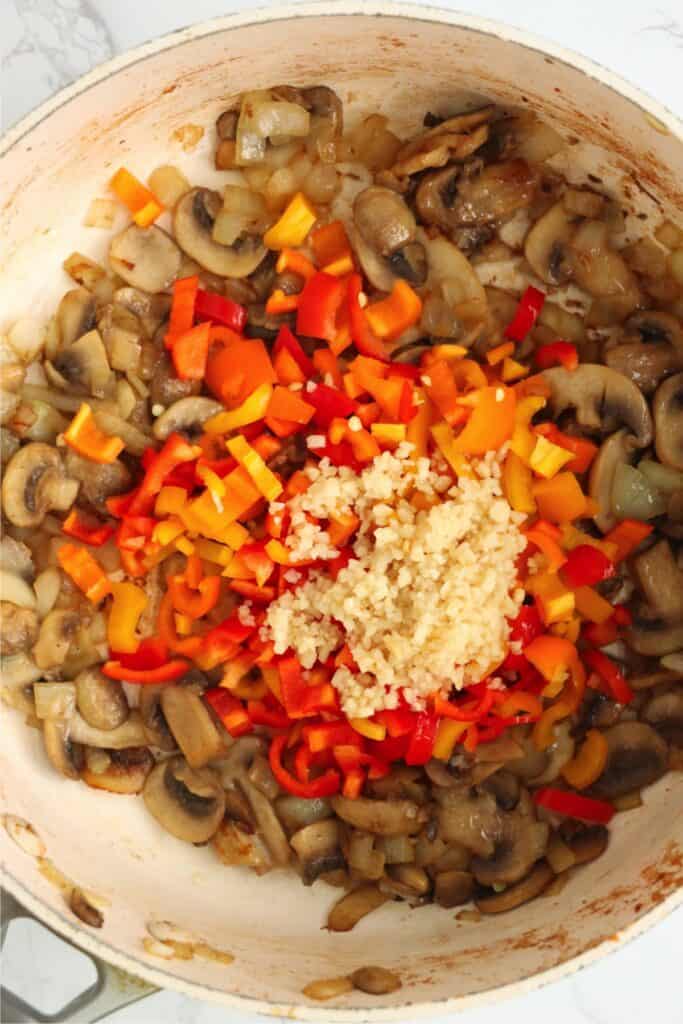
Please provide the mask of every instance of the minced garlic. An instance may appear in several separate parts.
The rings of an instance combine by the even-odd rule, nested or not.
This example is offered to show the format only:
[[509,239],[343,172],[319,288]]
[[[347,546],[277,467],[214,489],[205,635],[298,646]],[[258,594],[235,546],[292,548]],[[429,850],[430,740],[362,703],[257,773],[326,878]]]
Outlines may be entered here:
[[[353,511],[361,522],[353,547],[355,557],[334,579],[315,572],[296,591],[285,593],[269,605],[262,635],[274,643],[276,654],[293,648],[305,669],[326,658],[343,643],[347,643],[360,671],[354,674],[347,668],[338,669],[332,679],[347,717],[365,717],[382,708],[396,706],[400,689],[411,706],[420,708],[429,694],[467,686],[484,678],[506,655],[509,619],[515,616],[523,599],[523,591],[515,586],[517,557],[527,544],[519,528],[525,517],[513,511],[503,496],[500,481],[500,463],[493,452],[474,467],[476,475],[453,484],[451,477],[435,469],[429,459],[412,459],[410,445],[401,444],[394,453],[384,452],[359,475],[324,461],[308,472],[312,486],[290,501],[295,550],[305,549],[311,523],[308,517],[326,519],[331,513]],[[438,500],[430,508],[417,510],[409,499],[415,490]],[[318,535],[311,537],[311,548],[324,547]]]

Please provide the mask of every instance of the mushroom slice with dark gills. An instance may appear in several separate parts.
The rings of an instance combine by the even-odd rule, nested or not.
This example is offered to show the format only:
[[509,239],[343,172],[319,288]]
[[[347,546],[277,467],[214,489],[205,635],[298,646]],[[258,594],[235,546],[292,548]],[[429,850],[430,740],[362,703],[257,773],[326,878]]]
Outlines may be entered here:
[[151,745],[167,752],[176,750],[177,744],[170,731],[161,707],[161,695],[166,685],[146,685],[140,689],[139,709],[147,742]]
[[667,744],[652,726],[642,722],[631,721],[619,723],[607,730],[604,734],[608,747],[608,756],[606,766],[601,775],[591,788],[591,793],[599,798],[612,799],[646,786],[658,780],[666,771],[668,754]]
[[415,287],[423,284],[427,275],[427,262],[424,248],[416,239],[417,227],[413,213],[400,195],[391,189],[372,185],[358,194],[354,202],[354,223],[351,229],[351,240],[362,267],[372,285],[382,291],[390,291],[397,278],[403,278]]
[[555,418],[570,408],[575,410],[577,423],[590,431],[602,434],[610,433],[623,425],[630,429],[638,448],[646,447],[652,440],[652,420],[646,399],[633,383],[617,371],[598,364],[581,364],[577,369],[571,372],[560,366],[542,372],[552,391],[551,406]]
[[391,177],[400,181],[427,169],[442,167],[454,160],[463,160],[470,156],[486,142],[489,134],[488,124],[494,112],[494,106],[485,106],[478,110],[454,116],[423,132],[408,142],[399,150],[395,163],[390,172]]
[[112,240],[109,251],[109,259],[113,270],[131,286],[147,293],[155,293],[162,292],[174,282],[180,270],[182,259],[182,254],[175,241],[161,229],[155,226],[144,228],[131,224]]
[[527,874],[535,862],[543,856],[546,848],[549,832],[548,824],[536,820],[532,803],[527,793],[523,793],[515,810],[501,815],[501,822],[498,834],[494,841],[494,851],[491,857],[473,856],[471,867],[475,877],[480,884],[489,886],[514,884]]
[[161,708],[168,727],[191,768],[198,769],[217,756],[222,746],[222,741],[204,701],[194,690],[186,686],[166,686],[160,696]]
[[649,394],[656,389],[660,381],[683,366],[683,332],[677,319],[668,313],[651,311],[634,313],[625,323],[623,336],[616,344],[605,348],[604,357],[606,364],[622,373],[634,382],[644,393]]
[[50,510],[64,511],[71,507],[78,493],[79,485],[77,481],[67,478],[60,454],[57,449],[40,442],[33,442],[19,449],[6,466],[2,486],[2,501],[4,513],[12,524],[19,527],[35,527],[40,525]]
[[56,313],[56,320],[59,333],[60,348],[65,348],[90,331],[96,326],[96,303],[93,294],[85,288],[79,287],[68,291],[63,295]]
[[178,839],[195,844],[207,842],[218,828],[225,812],[225,796],[219,778],[209,769],[192,769],[181,755],[177,755],[156,765],[145,781],[143,797],[148,810],[163,828]]
[[424,177],[417,189],[415,203],[423,223],[434,225],[449,233],[461,227],[486,225],[506,220],[518,210],[530,205],[535,195],[538,183],[538,175],[525,161],[517,159],[489,165],[481,169],[480,161],[475,161],[476,166],[456,165]]
[[662,539],[632,560],[633,571],[642,593],[648,605],[660,619],[670,623],[683,622],[683,573],[677,563],[668,540]]
[[683,373],[677,373],[660,384],[655,394],[653,406],[655,429],[655,445],[657,454],[661,462],[678,470],[683,470]]
[[321,874],[344,867],[345,863],[340,846],[340,825],[337,819],[326,819],[305,826],[294,833],[290,839],[290,843],[300,861],[304,884],[311,885]]
[[205,269],[221,277],[242,278],[252,273],[266,256],[266,250],[259,235],[248,234],[238,237],[232,245],[221,245],[215,241],[212,234],[214,223],[223,206],[220,193],[203,188],[195,188],[186,194],[177,205],[174,217],[175,237],[182,250]]
[[82,746],[70,739],[68,722],[56,719],[46,719],[43,723],[43,737],[46,753],[55,768],[66,777],[75,780],[79,778],[84,765],[84,751]]
[[81,337],[67,348],[62,349],[55,357],[53,361],[44,363],[46,374],[53,384],[64,389],[103,398],[112,382],[112,373],[104,343],[98,331],[92,330]]
[[643,712],[643,719],[652,726],[673,746],[683,748],[683,691],[679,688],[655,695],[648,702]]
[[138,794],[142,790],[146,779],[154,764],[154,759],[147,747],[133,747],[117,750],[85,749],[85,764],[80,778],[90,787],[124,795]]
[[118,459],[106,464],[95,463],[67,447],[64,457],[65,470],[69,477],[80,483],[79,503],[86,502],[103,515],[107,515],[108,511],[105,502],[108,497],[122,493],[130,489],[131,483],[131,475],[127,467]]
[[175,402],[163,413],[156,419],[153,429],[154,436],[159,440],[166,440],[171,433],[178,433],[193,440],[202,433],[203,425],[205,421],[223,410],[222,404],[206,397],[200,396],[184,397]]
[[683,648],[683,623],[667,623],[655,617],[646,617],[642,615],[635,615],[633,625],[625,635],[626,642],[631,649],[641,655],[660,657],[673,653]]
[[574,233],[576,225],[562,202],[558,202],[539,218],[527,234],[524,246],[525,257],[536,274],[546,283],[557,286],[567,283],[574,273],[568,247]]
[[47,670],[56,668],[65,662],[71,646],[81,626],[80,616],[75,612],[56,609],[49,612],[41,623],[37,641],[33,649],[33,656],[36,664],[40,669]]

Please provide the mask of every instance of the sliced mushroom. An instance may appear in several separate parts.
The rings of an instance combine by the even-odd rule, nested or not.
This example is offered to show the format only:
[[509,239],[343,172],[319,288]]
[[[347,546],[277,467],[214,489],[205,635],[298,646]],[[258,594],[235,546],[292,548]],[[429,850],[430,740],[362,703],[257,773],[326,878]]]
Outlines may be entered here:
[[683,623],[667,624],[660,619],[637,616],[634,620],[633,626],[626,634],[626,641],[629,647],[639,654],[650,656],[664,656],[677,651],[683,647]]
[[609,830],[603,826],[597,825],[582,830],[569,840],[568,845],[574,857],[574,866],[584,864],[599,858],[606,850],[609,840]]
[[355,828],[377,835],[391,836],[396,835],[409,835],[418,833],[425,821],[425,811],[412,801],[400,799],[386,801],[363,798],[351,799],[341,796],[337,796],[332,799],[333,809],[338,816]]
[[345,863],[340,846],[339,821],[332,819],[327,819],[304,826],[290,837],[290,843],[300,861],[304,885],[311,885],[322,873],[344,867]]
[[87,723],[97,729],[106,730],[115,729],[126,721],[130,710],[120,682],[108,678],[98,669],[93,667],[82,672],[76,677],[77,702],[79,711]]
[[501,769],[494,772],[481,783],[481,788],[494,796],[497,804],[503,811],[511,811],[517,806],[520,796],[520,786],[518,778],[510,772]]
[[605,363],[627,376],[646,394],[653,393],[662,379],[683,366],[683,332],[676,318],[664,312],[643,311],[633,314],[624,325],[623,341],[605,349]]
[[65,720],[47,719],[43,723],[43,739],[47,755],[56,769],[66,777],[75,780],[79,778],[84,765],[84,752],[82,746],[72,740],[69,733],[69,725]]
[[515,812],[504,815],[500,836],[496,839],[493,857],[486,858],[474,856],[471,863],[472,872],[479,883],[486,886],[509,885],[518,881],[528,873],[534,863],[544,854],[548,840],[549,828],[547,824],[535,820],[533,814]]
[[376,885],[363,885],[346,894],[330,909],[327,921],[327,927],[334,932],[344,932],[349,931],[365,916],[381,906],[389,900],[390,896],[380,891]]
[[177,838],[195,844],[207,842],[218,828],[225,810],[225,797],[219,778],[210,769],[192,769],[181,755],[177,755],[156,765],[147,778],[143,791],[143,798],[148,809],[162,827]]
[[615,474],[618,466],[624,463],[629,463],[638,446],[635,438],[623,427],[603,441],[598,454],[591,467],[589,478],[589,495],[597,502],[599,510],[593,518],[604,534],[613,527],[616,521],[612,504],[612,497]]
[[222,206],[221,194],[204,188],[195,188],[186,194],[176,206],[174,217],[175,237],[182,250],[205,269],[221,277],[244,278],[256,269],[267,254],[260,235],[241,235],[232,246],[219,245],[212,237],[213,224]]
[[371,284],[379,290],[390,292],[397,278],[403,278],[415,286],[423,284],[427,275],[427,264],[423,245],[415,240],[416,226],[414,216],[401,196],[391,189],[373,186],[359,193],[354,202],[354,225],[350,227],[351,241],[363,269]]
[[239,785],[247,798],[252,809],[259,833],[265,842],[274,863],[284,867],[289,862],[291,855],[290,847],[283,829],[276,815],[270,802],[264,795],[247,777],[243,776],[239,781]]
[[546,861],[540,861],[525,878],[499,892],[478,896],[475,900],[475,904],[480,913],[491,914],[505,913],[535,898],[547,888],[555,876],[552,870]]
[[125,465],[118,459],[106,464],[95,463],[69,448],[65,452],[64,464],[67,475],[80,484],[79,503],[83,501],[88,503],[101,514],[109,514],[105,503],[107,498],[113,495],[123,493],[129,489],[131,484],[131,474]]
[[70,682],[34,682],[33,687],[33,699],[36,716],[41,719],[58,719],[69,720],[75,711],[76,701],[76,689],[74,684]]
[[655,394],[653,406],[655,429],[655,445],[658,457],[661,462],[678,470],[683,470],[683,373],[678,373],[660,384]]
[[5,514],[12,524],[19,527],[35,527],[40,525],[50,510],[62,511],[71,507],[77,495],[79,486],[78,482],[66,477],[60,454],[57,449],[39,442],[33,442],[20,449],[12,458],[6,467],[2,484],[2,501]]
[[81,287],[66,292],[60,302],[56,315],[60,344],[62,348],[68,347],[79,338],[93,329],[96,324],[96,303],[93,294],[85,288]]
[[396,991],[402,987],[402,983],[399,977],[393,972],[383,967],[371,966],[357,969],[350,976],[353,986],[357,989],[371,995],[385,995]]
[[559,201],[539,218],[527,234],[524,247],[525,257],[536,274],[545,282],[557,286],[567,283],[573,275],[573,266],[569,251],[569,244],[574,234],[575,226],[563,202]]
[[166,232],[155,226],[144,228],[131,224],[112,240],[109,251],[109,259],[112,269],[131,286],[145,292],[153,294],[164,291],[175,281],[181,268],[182,256],[177,244]]
[[571,247],[574,279],[578,285],[590,294],[599,298],[610,298],[617,297],[620,301],[632,303],[630,309],[625,309],[624,316],[631,312],[637,305],[640,293],[635,278],[620,253],[609,246],[609,226],[603,221],[586,219],[579,224],[571,241]]
[[551,403],[553,414],[557,417],[567,409],[575,409],[578,424],[602,434],[614,431],[622,424],[630,429],[639,447],[644,447],[652,441],[652,423],[646,399],[633,383],[615,370],[596,364],[581,364],[575,371],[569,371],[561,366],[542,372],[552,391]]
[[489,165],[481,169],[478,162],[472,173],[468,173],[467,165],[450,167],[422,178],[416,193],[416,206],[423,223],[434,225],[450,233],[463,226],[480,226],[507,220],[517,211],[531,205],[538,183],[538,174],[523,160],[515,159]]
[[442,235],[431,237],[422,229],[418,229],[418,241],[423,245],[426,252],[429,269],[428,284],[430,290],[438,290],[449,308],[453,310],[463,325],[467,328],[484,324],[488,318],[488,307],[486,293],[480,281],[466,257],[455,245]]
[[28,651],[34,644],[37,638],[39,629],[37,613],[31,607],[24,607],[5,599],[6,593],[3,582],[8,578],[17,580],[29,589],[23,580],[0,571],[0,593],[3,598],[0,602],[0,654],[5,657]]
[[472,898],[475,886],[473,875],[469,872],[456,869],[441,872],[436,875],[434,885],[434,901],[442,907],[448,909],[468,903]]
[[222,741],[207,707],[199,695],[193,690],[183,686],[166,686],[160,696],[161,707],[165,719],[172,734],[191,768],[201,768],[218,755],[222,745]]
[[223,410],[222,404],[206,397],[194,396],[182,398],[174,403],[156,419],[153,429],[154,436],[159,440],[166,440],[171,433],[179,433],[192,439],[200,435],[205,421]]
[[70,735],[75,742],[92,747],[110,750],[120,750],[132,747],[144,746],[146,742],[145,732],[139,714],[132,710],[127,719],[114,729],[105,730],[89,725],[77,710],[70,721],[69,726]]
[[502,814],[493,795],[464,785],[457,788],[435,790],[434,796],[438,805],[439,836],[449,843],[454,842],[460,844],[479,856],[486,857],[492,856],[495,850],[495,842],[501,832],[502,822]]
[[402,146],[397,155],[395,164],[391,170],[391,177],[399,181],[426,169],[441,167],[454,160],[465,160],[487,141],[489,131],[487,123],[494,113],[494,106],[485,106],[478,110],[454,116],[423,132]]
[[71,345],[60,352],[51,363],[46,363],[45,368],[48,375],[56,385],[68,391],[100,397],[104,397],[112,379],[112,373],[107,353],[101,335],[94,329],[81,337]]
[[71,646],[81,626],[80,616],[74,612],[56,609],[48,613],[41,624],[37,641],[33,649],[33,656],[36,664],[39,668],[44,670],[56,668],[65,662]]
[[659,779],[666,772],[668,752],[666,743],[651,726],[642,722],[631,721],[619,723],[607,730],[604,735],[608,745],[608,756],[606,766],[601,775],[591,788],[591,792],[598,797],[605,799],[613,799],[637,789],[643,788]]
[[655,728],[664,738],[667,742],[677,747],[683,747],[683,693],[679,690],[674,690],[656,695],[649,700],[642,713],[643,719]]
[[633,559],[633,569],[640,588],[649,606],[662,620],[673,623],[683,621],[683,572],[679,568],[668,540],[663,539]]
[[85,763],[81,778],[90,787],[124,795],[136,794],[142,791],[146,779],[155,764],[154,759],[147,747],[134,747],[121,750],[99,751],[86,750]]
[[[35,569],[30,548],[25,543],[18,541],[5,531],[0,541],[0,564],[2,570],[20,578],[28,583],[32,583],[35,576]],[[8,599],[3,584],[0,593],[4,599]]]
[[177,745],[169,729],[162,710],[160,701],[165,685],[147,685],[141,688],[139,703],[139,709],[147,741],[151,745],[168,752],[175,750]]

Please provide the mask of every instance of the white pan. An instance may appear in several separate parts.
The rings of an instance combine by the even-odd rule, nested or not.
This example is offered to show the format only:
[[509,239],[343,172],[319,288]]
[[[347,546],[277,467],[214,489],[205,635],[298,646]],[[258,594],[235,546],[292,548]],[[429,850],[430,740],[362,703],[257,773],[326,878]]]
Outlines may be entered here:
[[[562,892],[503,917],[465,923],[435,906],[413,911],[403,904],[387,904],[345,936],[321,930],[335,892],[321,883],[307,889],[284,871],[258,878],[244,870],[222,868],[209,849],[192,849],[161,831],[138,799],[98,792],[60,778],[46,761],[37,732],[25,728],[18,713],[3,711],[0,757],[0,811],[31,823],[49,858],[68,878],[106,900],[103,928],[91,930],[69,912],[60,889],[40,871],[36,842],[15,842],[0,828],[5,888],[48,925],[89,952],[153,985],[259,1012],[326,1021],[378,1021],[446,1013],[518,993],[567,974],[611,951],[669,913],[683,898],[683,774],[670,775],[647,792],[645,807],[616,818],[608,853],[576,874]],[[400,132],[416,128],[426,110],[453,111],[463,94],[473,93],[538,111],[565,134],[585,141],[573,147],[574,158],[653,218],[682,206],[683,129],[671,114],[604,69],[512,29],[436,9],[343,1],[236,15],[177,33],[104,65],[33,113],[8,134],[0,152],[0,330],[17,316],[46,313],[68,284],[59,264],[74,248],[97,257],[104,253],[107,233],[81,227],[91,197],[105,194],[110,173],[123,163],[143,176],[162,161],[179,164],[194,183],[212,184],[213,119],[238,92],[279,82],[333,85],[350,111],[379,109],[395,118]],[[301,994],[306,983],[376,963],[399,972],[404,986],[393,994],[376,998],[356,992],[326,1004],[313,1004]],[[162,960],[147,953],[142,943],[158,921],[167,921],[235,957],[230,966],[204,958]],[[197,149],[186,153],[177,131],[192,123],[207,129]],[[101,995],[89,1019],[119,997]]]

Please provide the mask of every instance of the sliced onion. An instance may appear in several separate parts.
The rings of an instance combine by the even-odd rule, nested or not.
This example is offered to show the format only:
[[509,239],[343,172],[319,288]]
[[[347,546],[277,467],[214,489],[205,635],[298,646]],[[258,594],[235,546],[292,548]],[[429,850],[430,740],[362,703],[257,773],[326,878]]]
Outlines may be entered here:
[[62,582],[61,572],[57,568],[51,567],[46,569],[38,575],[35,581],[34,588],[37,598],[36,609],[39,617],[42,619],[51,611],[55,604],[61,588]]
[[21,577],[3,569],[0,572],[0,593],[2,600],[23,608],[36,609],[36,596],[31,586]]
[[641,520],[647,520],[666,513],[667,503],[661,492],[655,488],[644,474],[630,464],[620,463],[615,472],[612,488],[612,507],[615,514],[618,518],[631,518]]
[[74,713],[76,705],[76,687],[74,683],[66,682],[36,682],[33,687],[36,712],[37,717],[43,719],[70,719]]
[[642,459],[637,468],[646,478],[652,487],[664,494],[669,495],[683,489],[683,472],[650,459]]
[[45,325],[33,318],[23,318],[15,323],[8,333],[7,339],[11,347],[22,362],[28,363],[35,359],[42,349],[45,339]]

